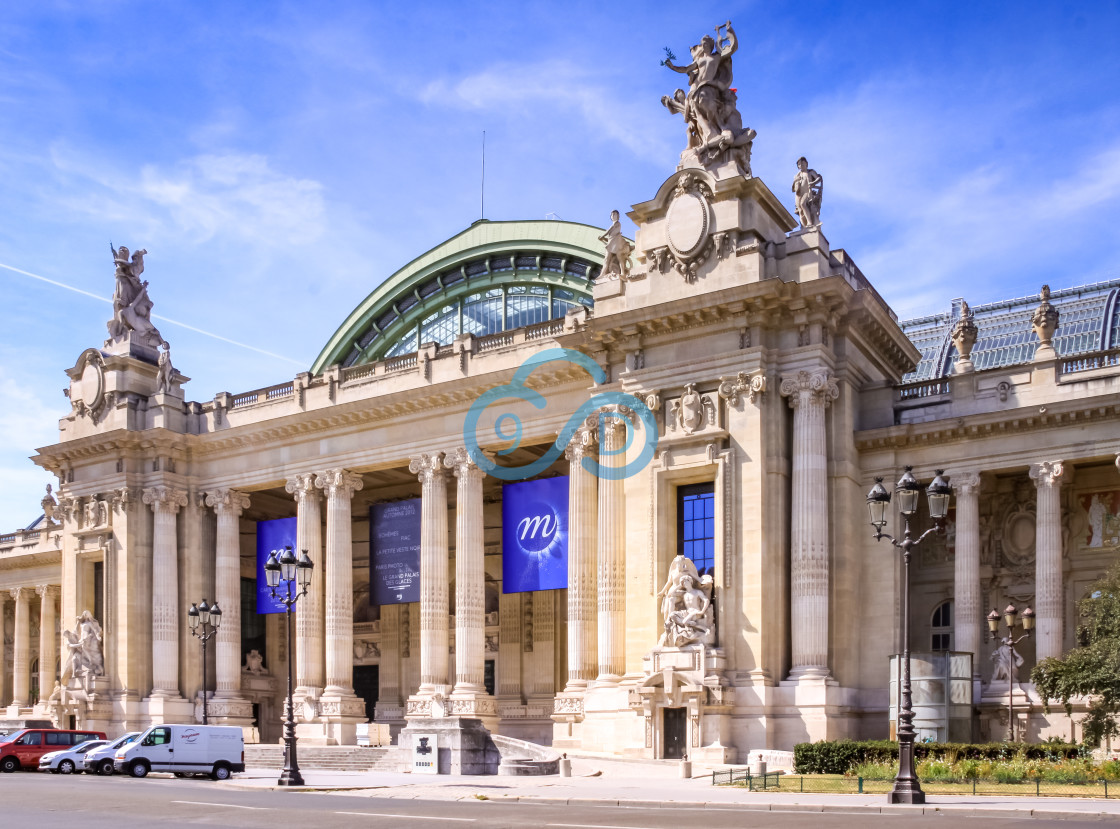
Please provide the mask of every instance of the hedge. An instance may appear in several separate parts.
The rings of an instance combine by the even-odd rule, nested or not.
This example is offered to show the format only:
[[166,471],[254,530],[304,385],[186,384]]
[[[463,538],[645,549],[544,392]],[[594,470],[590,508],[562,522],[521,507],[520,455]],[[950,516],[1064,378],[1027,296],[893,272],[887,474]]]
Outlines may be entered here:
[[[841,740],[796,744],[794,748],[794,770],[800,774],[846,774],[854,767],[866,762],[884,762],[898,759],[898,743],[891,741],[862,741]],[[918,760],[929,758],[954,762],[961,759],[976,759],[997,760],[1018,757],[1030,760],[1051,760],[1078,758],[1080,749],[1077,745],[1064,743],[1024,744],[990,743],[974,744],[916,742],[915,755]]]

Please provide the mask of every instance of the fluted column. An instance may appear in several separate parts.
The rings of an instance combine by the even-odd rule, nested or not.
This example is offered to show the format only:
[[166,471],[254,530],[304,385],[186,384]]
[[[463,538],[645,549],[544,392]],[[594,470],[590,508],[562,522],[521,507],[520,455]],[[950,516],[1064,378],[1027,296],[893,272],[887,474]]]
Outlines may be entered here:
[[973,674],[979,676],[980,652],[984,630],[984,616],[981,604],[980,577],[980,545],[979,500],[980,475],[973,472],[954,476],[952,483],[956,497],[956,521],[953,625],[954,629],[954,650],[973,654]]
[[40,585],[35,589],[41,600],[40,614],[39,665],[39,695],[41,700],[47,700],[51,694],[56,680],[56,672],[55,667],[58,656],[59,639],[56,633],[57,610],[56,606],[59,590],[58,585]]
[[1035,482],[1037,491],[1036,556],[1036,657],[1038,661],[1051,657],[1061,656],[1063,648],[1062,594],[1063,588],[1060,486],[1064,470],[1062,461],[1035,463],[1030,467],[1030,476]]
[[143,502],[152,507],[154,515],[152,569],[152,697],[176,698],[180,696],[178,679],[179,661],[179,623],[181,612],[178,601],[178,577],[177,512],[188,503],[186,491],[163,486],[144,490]]
[[[625,508],[624,481],[603,477],[598,484],[598,560],[597,564],[598,648],[598,683],[616,684],[625,671]],[[600,464],[603,468],[620,468],[625,465],[625,456],[621,451],[625,443],[627,423],[615,406],[599,414]]]
[[484,676],[485,660],[485,560],[483,502],[483,482],[485,475],[465,448],[460,447],[445,458],[445,466],[452,470],[457,479],[456,532],[456,593],[455,638],[456,670],[454,694],[467,697],[485,694]]
[[828,513],[827,448],[825,410],[839,394],[837,384],[827,369],[799,371],[795,376],[784,378],[781,384],[781,394],[787,397],[793,410],[791,526],[791,628],[792,662],[791,679],[823,679],[829,675],[828,659],[829,591],[830,565]]
[[226,489],[206,492],[205,503],[216,511],[215,598],[222,612],[222,623],[215,636],[216,672],[216,698],[239,699],[241,690],[241,674],[240,539],[240,516],[250,503],[249,496],[238,491]]
[[337,695],[353,695],[353,562],[351,512],[352,495],[364,486],[361,476],[342,469],[333,469],[317,474],[316,485],[327,495],[326,546],[325,556],[326,576],[326,597],[325,620],[327,648],[326,655],[326,693]]
[[27,587],[11,588],[10,595],[15,600],[14,618],[12,690],[12,705],[18,707],[26,706],[29,700],[30,682],[30,621],[29,602],[31,589]]
[[568,621],[568,676],[565,692],[582,691],[597,675],[596,580],[596,550],[598,478],[583,467],[583,459],[595,455],[594,433],[586,428],[580,428],[574,435],[565,452],[569,465],[569,535],[567,613]]
[[300,599],[296,609],[296,695],[318,697],[324,688],[325,666],[324,615],[324,567],[321,536],[322,517],[320,496],[315,487],[314,474],[298,474],[286,482],[286,491],[292,494],[297,503],[297,558],[305,549],[313,564],[312,579],[306,595]]
[[6,673],[2,649],[3,649],[7,634],[5,627],[6,623],[5,618],[5,604],[9,594],[0,590],[0,709],[5,708],[9,701],[7,690],[8,687],[6,677]]
[[422,486],[420,579],[421,583],[420,617],[421,681],[419,695],[429,695],[447,690],[449,665],[447,561],[448,551],[446,477],[443,462],[443,453],[414,455],[410,463],[410,471],[418,476]]

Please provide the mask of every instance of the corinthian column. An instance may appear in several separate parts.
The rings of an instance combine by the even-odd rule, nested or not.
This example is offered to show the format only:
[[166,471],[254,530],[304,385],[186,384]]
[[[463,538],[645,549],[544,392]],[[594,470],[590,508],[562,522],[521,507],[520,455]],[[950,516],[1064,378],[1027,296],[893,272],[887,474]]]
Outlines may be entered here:
[[29,610],[30,588],[24,587],[11,588],[10,594],[15,601],[12,688],[12,707],[25,707],[29,701],[30,681],[30,615]]
[[[597,597],[598,611],[598,682],[602,684],[617,684],[625,670],[625,510],[624,481],[604,476],[598,487],[598,537]],[[628,424],[618,407],[609,407],[600,413],[600,466],[606,470],[619,469],[625,465],[624,446]]]
[[594,455],[594,433],[586,427],[577,430],[565,451],[569,464],[569,532],[567,608],[568,620],[568,676],[565,692],[576,692],[584,690],[597,673],[596,580],[597,477],[583,467],[583,459]]
[[243,510],[248,508],[250,501],[249,496],[234,490],[225,489],[205,493],[205,503],[216,511],[215,592],[218,605],[222,611],[222,623],[216,634],[216,698],[234,699],[240,697],[241,683],[240,532],[239,520]]
[[313,473],[296,475],[286,482],[286,491],[293,495],[297,503],[297,548],[294,552],[298,558],[305,549],[313,563],[312,578],[306,595],[300,599],[296,614],[296,689],[293,696],[319,698],[324,686],[324,624],[323,613],[324,591],[324,564],[322,556],[321,527],[322,522],[320,498],[315,486]]
[[332,695],[353,696],[353,613],[351,499],[354,492],[363,487],[362,477],[343,469],[333,469],[317,474],[316,486],[325,491],[327,499],[326,542],[326,605],[325,620],[327,647],[326,656],[326,693]]
[[[445,467],[452,469],[457,479],[456,532],[456,594],[455,637],[456,669],[454,695],[462,699],[473,700],[485,695],[484,675],[485,647],[485,623],[484,616],[485,594],[483,497],[483,482],[485,475],[465,448],[460,447],[445,458]],[[483,713],[493,713],[488,709]]]
[[[0,590],[0,647],[1,649],[6,641],[5,618],[5,606],[8,594]],[[0,709],[6,707],[8,701],[6,687],[6,676],[3,663],[2,652],[0,652]]]
[[445,693],[448,682],[448,609],[447,568],[448,550],[446,479],[442,453],[416,455],[412,458],[409,468],[413,474],[417,474],[422,485],[420,586],[421,590],[420,613],[421,683],[418,696],[430,696],[436,692]]
[[984,629],[984,617],[981,606],[980,583],[980,553],[979,490],[981,479],[979,474],[973,472],[954,476],[952,483],[956,496],[956,522],[954,590],[954,650],[973,654],[973,675],[979,677],[980,651]]
[[179,698],[179,629],[180,609],[178,601],[178,551],[176,525],[178,510],[188,504],[187,493],[183,490],[162,486],[145,490],[142,495],[144,503],[152,507],[154,515],[152,572],[152,697]]
[[1030,467],[1030,477],[1035,480],[1037,491],[1036,555],[1036,660],[1061,656],[1063,648],[1062,591],[1062,547],[1060,489],[1063,467],[1063,461],[1035,463]]
[[839,394],[837,385],[827,368],[810,371],[803,370],[781,381],[781,394],[787,397],[794,411],[793,422],[791,524],[791,600],[792,680],[811,679],[818,680],[828,678],[829,571],[830,565],[828,511],[827,460],[825,410]]
[[59,589],[57,585],[40,585],[35,589],[41,600],[40,621],[39,692],[40,700],[45,702],[52,693],[56,679],[55,668],[59,641],[56,631],[56,605]]

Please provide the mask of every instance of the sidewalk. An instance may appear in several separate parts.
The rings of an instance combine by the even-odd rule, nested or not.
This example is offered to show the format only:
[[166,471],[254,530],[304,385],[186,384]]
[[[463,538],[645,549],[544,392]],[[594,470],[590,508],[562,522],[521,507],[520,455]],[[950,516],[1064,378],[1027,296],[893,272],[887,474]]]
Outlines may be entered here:
[[[746,789],[711,785],[710,770],[698,767],[692,780],[679,779],[676,762],[640,762],[601,758],[574,757],[572,777],[431,776],[391,772],[342,772],[307,770],[302,772],[307,785],[302,788],[282,788],[286,791],[338,792],[353,796],[434,800],[484,799],[512,802],[696,809],[743,809],[769,811],[811,811],[879,814],[906,813],[945,813],[961,816],[978,815],[990,817],[1040,818],[1120,822],[1120,799],[987,797],[928,795],[926,806],[893,806],[886,803],[886,795],[847,795],[751,792]],[[247,789],[271,789],[276,787],[279,769],[250,769],[219,786]]]

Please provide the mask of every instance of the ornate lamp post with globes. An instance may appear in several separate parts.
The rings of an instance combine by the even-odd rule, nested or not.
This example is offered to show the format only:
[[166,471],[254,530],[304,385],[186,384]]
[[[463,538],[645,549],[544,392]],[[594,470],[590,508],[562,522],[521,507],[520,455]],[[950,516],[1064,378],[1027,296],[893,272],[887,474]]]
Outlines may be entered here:
[[1022,636],[1015,638],[1015,629],[1019,612],[1013,604],[1009,604],[1002,615],[1007,628],[1007,637],[999,638],[999,628],[1000,614],[993,608],[987,619],[992,640],[1001,639],[1001,645],[1008,647],[1006,668],[1008,677],[1008,712],[1009,742],[1015,742],[1016,738],[1013,697],[1014,689],[1013,683],[1016,667],[1016,653],[1015,646],[1024,639],[1032,635],[1035,619],[1035,612],[1028,606],[1022,613],[1022,625],[1024,632]]
[[[298,599],[306,594],[312,575],[313,563],[304,549],[298,561],[290,545],[281,551],[272,551],[265,565],[266,577],[272,596],[280,600],[285,606],[287,625],[288,679],[285,730],[285,766],[277,783],[281,786],[303,786],[304,782],[298,766],[294,717],[292,651],[292,610]],[[282,592],[278,594],[277,589],[282,584]]]
[[867,499],[871,522],[876,529],[875,540],[886,538],[903,553],[903,583],[901,592],[900,611],[903,643],[902,670],[897,733],[899,748],[899,770],[888,798],[889,803],[918,804],[925,803],[925,795],[920,786],[914,764],[914,740],[909,633],[909,599],[911,550],[931,534],[942,528],[942,522],[947,514],[951,489],[943,477],[943,470],[937,470],[936,476],[926,490],[930,515],[935,525],[916,539],[911,538],[910,519],[917,511],[921,486],[912,473],[912,467],[907,466],[896,486],[900,511],[904,519],[904,534],[900,541],[882,531],[887,521],[886,513],[892,496],[882,485],[882,478],[878,478]]
[[202,652],[202,673],[203,677],[202,686],[203,703],[202,710],[202,721],[204,725],[208,723],[207,672],[206,642],[215,635],[221,623],[222,612],[216,601],[211,607],[204,598],[198,605],[192,604],[188,611],[188,623],[191,634],[200,640]]

